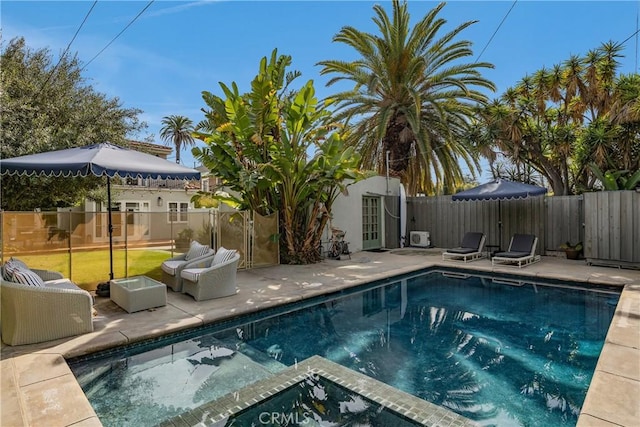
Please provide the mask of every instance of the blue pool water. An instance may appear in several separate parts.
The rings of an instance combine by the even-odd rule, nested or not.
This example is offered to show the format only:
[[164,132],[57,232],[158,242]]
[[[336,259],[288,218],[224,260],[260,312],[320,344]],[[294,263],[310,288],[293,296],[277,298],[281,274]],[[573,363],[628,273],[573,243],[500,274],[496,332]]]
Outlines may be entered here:
[[428,272],[419,275],[394,278],[345,293],[285,308],[286,312],[272,310],[235,321],[145,344],[69,361],[70,365],[104,426],[135,426],[154,425],[271,375],[314,355],[321,356],[488,426],[575,425],[619,297],[619,292],[603,288],[588,291],[574,283],[521,284],[515,275],[508,280],[521,287],[496,283],[489,277],[446,277],[440,272]]

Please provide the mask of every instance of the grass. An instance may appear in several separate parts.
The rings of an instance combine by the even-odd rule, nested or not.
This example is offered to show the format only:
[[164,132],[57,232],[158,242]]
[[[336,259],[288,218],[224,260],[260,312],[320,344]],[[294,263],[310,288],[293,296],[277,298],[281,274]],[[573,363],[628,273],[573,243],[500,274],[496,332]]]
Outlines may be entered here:
[[[49,253],[29,255],[20,255],[18,258],[25,262],[28,266],[38,269],[43,269],[57,271],[69,278],[82,288],[88,290],[95,290],[99,282],[103,282],[109,280],[109,250],[92,250],[90,251],[73,251],[71,258],[71,272],[70,270],[68,253]],[[144,275],[160,281],[162,274],[160,264],[171,256],[170,252],[165,250],[137,249],[127,251],[113,250],[113,259],[114,277],[118,278]]]

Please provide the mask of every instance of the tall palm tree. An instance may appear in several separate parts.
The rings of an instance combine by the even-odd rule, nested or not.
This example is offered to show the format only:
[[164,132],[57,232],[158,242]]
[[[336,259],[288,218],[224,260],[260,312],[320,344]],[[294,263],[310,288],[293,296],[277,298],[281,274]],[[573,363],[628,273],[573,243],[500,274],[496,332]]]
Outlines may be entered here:
[[163,126],[160,131],[160,137],[165,141],[173,143],[176,149],[176,163],[180,164],[180,153],[183,145],[195,145],[195,140],[192,135],[193,128],[193,124],[192,120],[186,117],[177,115],[171,115],[163,118],[162,121]]
[[463,161],[472,172],[478,169],[477,153],[462,138],[475,105],[486,103],[487,99],[478,89],[495,90],[494,84],[483,78],[478,70],[494,67],[485,62],[465,63],[464,58],[472,56],[471,41],[457,40],[457,36],[474,22],[467,22],[440,36],[439,32],[447,22],[438,16],[445,3],[439,4],[411,29],[407,1],[394,0],[392,18],[378,4],[373,7],[379,34],[366,33],[349,26],[342,28],[333,40],[351,46],[361,57],[354,61],[329,60],[320,62],[323,67],[321,74],[335,74],[328,86],[342,80],[354,82],[353,89],[335,94],[330,100],[337,102],[336,119],[346,121],[349,134],[348,142],[357,147],[363,158],[363,166],[399,176],[411,194],[421,191],[432,193],[440,189],[453,189],[465,179],[459,161]]

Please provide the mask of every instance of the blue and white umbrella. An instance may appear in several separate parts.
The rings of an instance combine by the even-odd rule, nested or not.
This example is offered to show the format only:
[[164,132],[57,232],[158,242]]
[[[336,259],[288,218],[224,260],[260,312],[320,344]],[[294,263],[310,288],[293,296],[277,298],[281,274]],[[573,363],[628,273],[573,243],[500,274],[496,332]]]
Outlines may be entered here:
[[112,235],[113,231],[111,211],[111,196],[110,179],[117,176],[123,178],[200,180],[200,174],[197,170],[188,168],[159,157],[107,143],[101,143],[92,145],[28,155],[0,160],[0,173],[12,175],[43,176],[87,176],[91,175],[107,177],[108,214],[108,224],[110,255],[110,279],[113,279],[113,254]]
[[522,199],[546,194],[547,190],[546,188],[534,185],[510,181],[499,178],[495,180],[464,191],[459,192],[452,196],[452,200],[456,201],[461,200],[495,200],[518,199]]
[[529,197],[541,196],[547,193],[547,188],[524,183],[510,181],[499,178],[495,180],[464,191],[458,192],[451,197],[453,201],[495,200],[499,201],[499,223],[498,221],[500,243],[502,240],[502,210],[500,204],[500,200],[519,199],[525,199]]

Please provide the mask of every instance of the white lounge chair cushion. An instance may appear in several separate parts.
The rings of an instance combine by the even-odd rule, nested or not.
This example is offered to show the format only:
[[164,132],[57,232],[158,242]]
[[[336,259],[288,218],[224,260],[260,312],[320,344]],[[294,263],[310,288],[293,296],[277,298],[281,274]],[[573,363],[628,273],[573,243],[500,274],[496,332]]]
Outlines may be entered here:
[[207,268],[189,268],[182,271],[181,276],[183,279],[188,280],[194,283],[198,281],[200,274]]
[[30,270],[26,269],[17,269],[13,274],[13,280],[14,282],[36,287],[44,287],[44,283],[42,279],[35,273]]
[[162,263],[161,268],[164,272],[170,275],[175,276],[177,273],[179,267],[185,263],[185,260],[167,260]]
[[233,250],[227,249],[221,246],[216,253],[211,263],[211,267],[212,266],[223,263],[233,258],[237,251]]
[[185,257],[185,262],[205,255],[209,250],[209,245],[203,245],[196,241],[192,241],[190,247],[190,248]]

